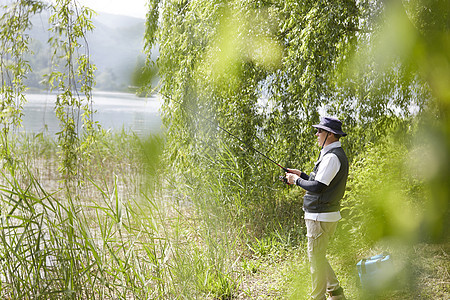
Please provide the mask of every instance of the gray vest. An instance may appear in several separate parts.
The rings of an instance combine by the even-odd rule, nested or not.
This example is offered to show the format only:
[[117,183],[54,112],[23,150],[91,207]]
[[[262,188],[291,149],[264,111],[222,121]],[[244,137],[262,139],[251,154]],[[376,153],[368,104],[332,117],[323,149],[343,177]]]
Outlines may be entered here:
[[[306,212],[314,213],[331,212],[340,211],[340,201],[344,195],[348,173],[349,166],[347,157],[344,151],[341,147],[330,149],[327,153],[334,153],[338,158],[341,164],[339,171],[328,186],[319,194],[310,192],[306,192],[303,203],[303,207]],[[321,161],[316,163],[312,173],[311,173],[308,180],[315,180],[315,176]]]

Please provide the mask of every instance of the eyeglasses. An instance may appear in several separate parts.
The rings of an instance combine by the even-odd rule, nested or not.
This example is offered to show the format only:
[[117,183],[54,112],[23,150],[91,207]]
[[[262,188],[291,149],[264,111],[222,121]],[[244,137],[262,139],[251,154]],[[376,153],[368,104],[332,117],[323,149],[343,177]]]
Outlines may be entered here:
[[323,129],[318,128],[317,130],[317,134],[321,134],[323,132],[329,132]]

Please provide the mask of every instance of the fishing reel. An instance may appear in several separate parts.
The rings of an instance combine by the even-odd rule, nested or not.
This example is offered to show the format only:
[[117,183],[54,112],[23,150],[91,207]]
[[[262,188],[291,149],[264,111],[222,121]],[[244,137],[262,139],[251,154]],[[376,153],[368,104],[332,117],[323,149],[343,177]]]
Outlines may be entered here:
[[290,184],[285,176],[279,176],[279,180],[283,182],[288,185],[290,185]]
[[[288,185],[291,185],[288,181],[286,177],[287,176],[279,176],[279,180],[283,182]],[[285,167],[280,166],[282,165],[277,164],[278,166],[282,168],[284,172],[289,173],[291,172]]]

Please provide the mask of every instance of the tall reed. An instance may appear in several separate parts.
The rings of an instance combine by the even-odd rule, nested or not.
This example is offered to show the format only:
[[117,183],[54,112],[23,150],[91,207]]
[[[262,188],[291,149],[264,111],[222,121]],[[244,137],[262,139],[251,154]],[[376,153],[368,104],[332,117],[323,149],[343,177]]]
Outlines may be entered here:
[[[38,151],[32,154],[32,150],[41,149],[38,145],[42,142],[39,138],[26,137],[21,141],[14,141],[17,147],[14,165],[4,163],[4,167],[0,175],[1,227],[0,256],[2,260],[0,295],[4,298],[20,299],[79,298],[97,299],[112,298],[162,298],[165,291],[161,261],[165,246],[164,237],[160,236],[155,216],[155,199],[139,193],[139,186],[131,188],[124,185],[132,183],[138,185],[143,172],[137,168],[138,162],[131,159],[138,153],[110,152],[111,143],[107,137],[99,138],[104,147],[98,149],[97,158],[91,161],[92,165],[81,167],[83,180],[76,194],[65,192],[58,183],[57,164],[53,163],[56,151],[50,151],[44,155]],[[51,178],[46,178],[47,170],[43,170],[47,164],[53,166]]]
[[[68,191],[57,170],[57,145],[53,140],[41,135],[20,135],[10,141],[15,150],[14,165],[5,164],[0,177],[1,220],[2,224],[0,252],[2,260],[0,296],[4,298],[21,299],[122,299],[231,298],[239,287],[239,256],[236,250],[240,248],[241,233],[227,223],[230,219],[229,211],[223,208],[223,187],[220,179],[209,184],[195,187],[185,184],[182,188],[171,189],[172,185],[161,176],[162,165],[159,159],[164,141],[162,137],[140,138],[127,133],[113,134],[99,131],[88,161],[78,161],[78,184]],[[227,176],[238,179],[240,175],[230,168]],[[233,163],[228,159],[221,158],[225,164]],[[194,193],[186,194],[182,192],[188,188]]]

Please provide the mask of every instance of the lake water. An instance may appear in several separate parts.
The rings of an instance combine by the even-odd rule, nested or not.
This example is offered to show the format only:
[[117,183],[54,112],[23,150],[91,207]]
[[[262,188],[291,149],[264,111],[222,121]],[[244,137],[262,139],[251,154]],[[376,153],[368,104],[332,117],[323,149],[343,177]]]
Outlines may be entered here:
[[[114,131],[119,131],[124,130],[135,133],[140,136],[161,132],[161,121],[159,112],[160,104],[160,100],[158,96],[146,98],[140,98],[133,94],[121,93],[95,92],[93,95],[94,120],[99,122],[104,129],[110,129]],[[27,101],[24,105],[22,121],[23,128],[21,130],[34,133],[46,133],[53,135],[60,130],[59,123],[54,110],[55,106],[56,95],[52,94],[26,94]]]

